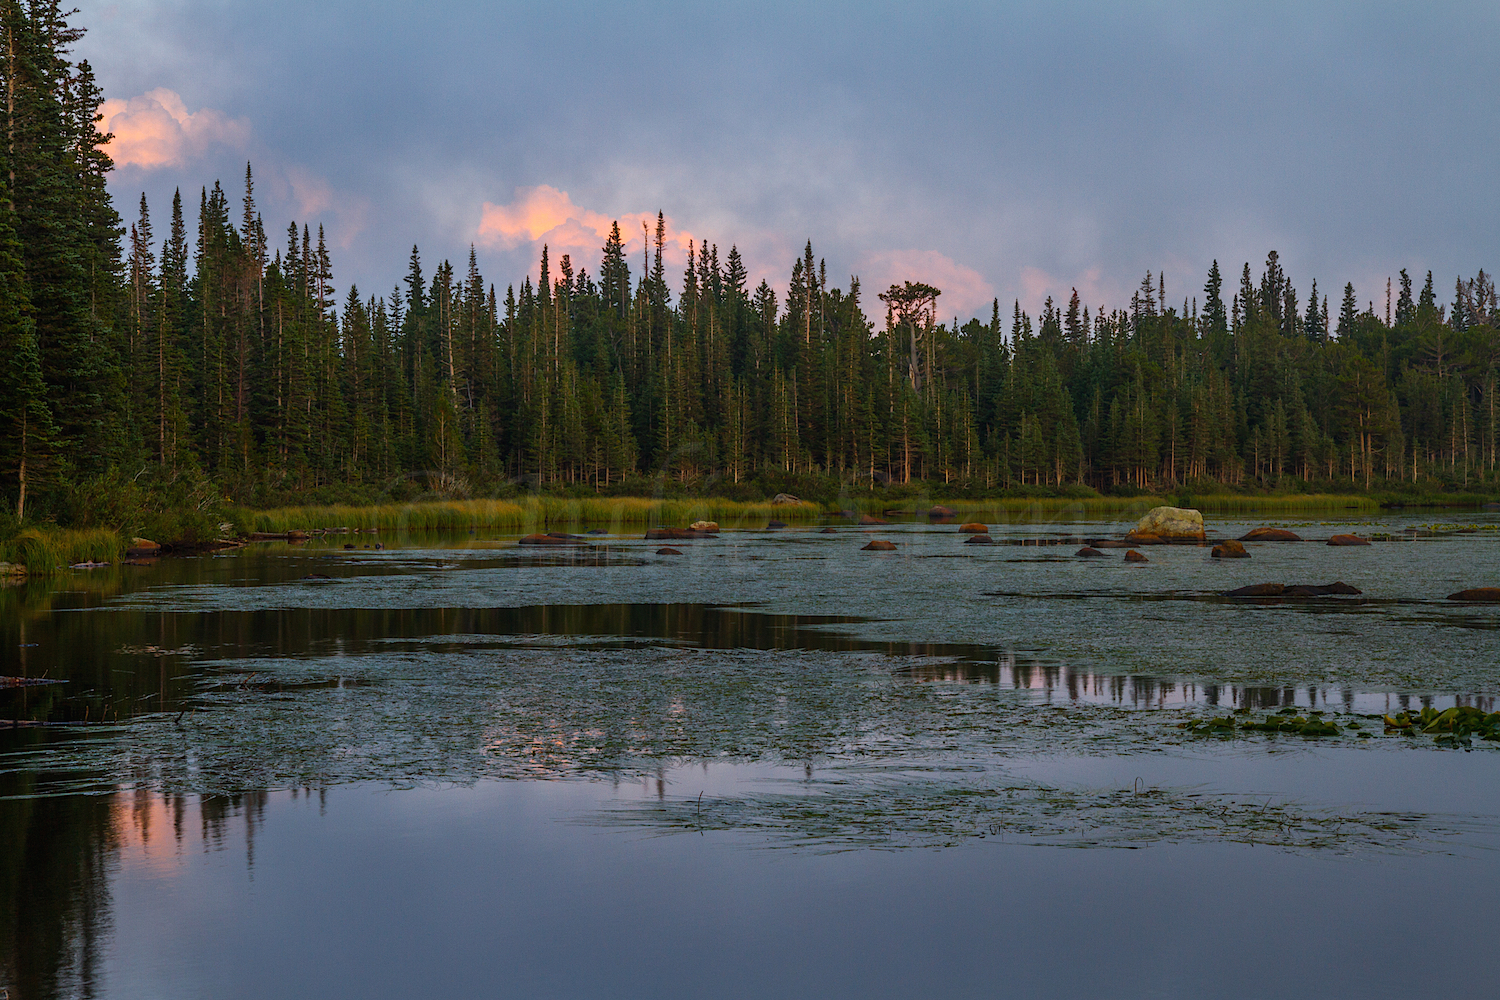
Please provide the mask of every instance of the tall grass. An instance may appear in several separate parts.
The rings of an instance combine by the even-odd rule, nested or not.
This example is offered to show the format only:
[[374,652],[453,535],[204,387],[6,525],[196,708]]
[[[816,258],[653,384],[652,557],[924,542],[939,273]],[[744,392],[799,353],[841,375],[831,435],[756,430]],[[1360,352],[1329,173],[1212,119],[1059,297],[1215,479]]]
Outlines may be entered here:
[[585,498],[528,497],[515,500],[477,500],[424,502],[362,506],[287,507],[269,510],[236,512],[235,522],[243,530],[271,533],[341,527],[395,531],[486,529],[523,533],[584,527],[685,526],[697,520],[717,521],[724,528],[762,526],[771,518],[789,521],[814,519],[825,513],[820,505],[809,503],[781,505],[713,499]]
[[[240,532],[284,533],[288,531],[339,528],[402,532],[481,530],[523,533],[603,527],[612,530],[663,525],[683,527],[697,520],[717,521],[723,528],[763,527],[767,521],[807,522],[844,509],[879,515],[891,510],[923,515],[935,502],[924,498],[896,502],[869,496],[847,497],[825,506],[817,503],[777,504],[720,499],[576,498],[533,496],[510,500],[456,500],[373,505],[296,506],[257,511],[242,509],[232,513]],[[942,502],[960,518],[1000,514],[1007,520],[1116,517],[1135,518],[1154,506],[1177,504],[1177,498],[1146,497],[1004,498]],[[1219,514],[1333,510],[1354,507],[1364,510],[1378,510],[1378,501],[1367,497],[1304,495],[1263,497],[1217,495],[1188,499],[1189,506]]]
[[26,527],[13,537],[0,542],[0,561],[25,565],[29,575],[50,575],[72,564],[86,561],[113,562],[120,558],[127,547],[127,540],[119,533],[106,529],[65,529],[46,526]]

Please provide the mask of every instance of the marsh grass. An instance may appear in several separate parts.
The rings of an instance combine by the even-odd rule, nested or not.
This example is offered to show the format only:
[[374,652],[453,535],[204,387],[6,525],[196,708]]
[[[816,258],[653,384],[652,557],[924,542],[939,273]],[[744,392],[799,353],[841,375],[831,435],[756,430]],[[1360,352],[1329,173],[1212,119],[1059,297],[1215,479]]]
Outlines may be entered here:
[[786,522],[815,520],[825,513],[821,505],[810,503],[789,504],[751,503],[712,498],[693,499],[527,497],[516,500],[463,500],[356,506],[290,507],[269,510],[236,512],[235,522],[245,530],[276,533],[299,529],[323,529],[339,527],[367,530],[423,531],[485,529],[521,533],[591,527],[616,529],[659,526],[685,527],[696,520],[716,521],[724,528],[758,528],[775,518]]
[[0,561],[26,565],[29,574],[37,576],[54,574],[75,563],[91,561],[98,562],[115,562],[122,556],[127,546],[127,541],[120,533],[105,529],[67,529],[48,526],[31,526],[23,529],[12,537],[0,542]]

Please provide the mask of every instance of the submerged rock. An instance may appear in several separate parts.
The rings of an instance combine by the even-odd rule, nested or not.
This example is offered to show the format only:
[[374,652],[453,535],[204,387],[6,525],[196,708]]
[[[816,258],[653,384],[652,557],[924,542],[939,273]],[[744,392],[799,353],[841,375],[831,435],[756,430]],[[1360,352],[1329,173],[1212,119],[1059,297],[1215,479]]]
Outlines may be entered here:
[[1242,543],[1236,540],[1226,540],[1214,546],[1210,554],[1212,558],[1251,558]]
[[1285,529],[1265,527],[1258,527],[1237,539],[1241,542],[1274,541],[1302,541],[1301,537],[1293,532]]
[[827,534],[837,534],[837,529],[833,527],[829,526],[821,529],[820,533]]
[[1096,548],[1089,546],[1085,546],[1075,551],[1075,556],[1090,558],[1107,558],[1105,553]]
[[576,545],[581,544],[579,540],[572,536],[558,533],[534,533],[521,538],[518,544],[528,546],[545,546]]
[[1341,581],[1326,585],[1286,585],[1278,583],[1265,583],[1247,586],[1221,592],[1221,596],[1234,597],[1308,597],[1338,595],[1356,596],[1362,594],[1360,590]]
[[1146,563],[1150,561],[1145,555],[1134,549],[1126,551],[1123,561],[1134,563]]
[[[1204,522],[1201,512],[1195,509],[1164,506],[1154,508],[1141,518],[1137,525],[1126,537],[1141,544],[1158,544],[1162,542],[1202,542],[1205,538]],[[1153,542],[1146,539],[1158,540]]]
[[988,533],[987,525],[976,522],[970,522],[962,525],[959,530],[961,533],[984,534]]
[[1328,540],[1327,545],[1332,546],[1366,546],[1371,544],[1370,540],[1361,537],[1354,534],[1338,534],[1333,536]]
[[964,540],[964,544],[993,544],[993,538],[987,533],[981,533],[979,534],[974,534]]
[[1485,587],[1464,590],[1448,595],[1449,600],[1495,603],[1500,603],[1500,587]]
[[683,555],[683,551],[670,547],[661,547],[656,552],[657,555],[662,556],[678,556]]
[[685,540],[716,537],[716,532],[689,528],[685,529],[671,528],[652,528],[647,530],[645,540]]
[[774,530],[786,528],[788,526],[786,522],[775,520],[770,520],[767,525],[767,530]]
[[955,511],[942,505],[936,505],[927,510],[927,516],[934,519],[943,518],[951,518],[956,516]]
[[860,515],[858,523],[862,525],[883,525],[889,523],[886,521],[867,514]]
[[896,545],[890,541],[877,539],[870,541],[866,546],[862,547],[862,551],[895,551]]
[[1286,589],[1285,584],[1275,583],[1262,583],[1238,588],[1221,592],[1221,596],[1232,597],[1278,597],[1283,595]]

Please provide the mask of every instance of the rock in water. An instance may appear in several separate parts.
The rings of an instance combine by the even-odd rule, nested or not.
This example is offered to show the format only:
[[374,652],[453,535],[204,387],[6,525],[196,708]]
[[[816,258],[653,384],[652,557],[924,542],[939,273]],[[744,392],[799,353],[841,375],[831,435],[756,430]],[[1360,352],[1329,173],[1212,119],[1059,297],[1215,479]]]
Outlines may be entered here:
[[1210,553],[1212,558],[1251,558],[1242,543],[1236,540],[1226,540],[1214,546]]
[[965,544],[993,544],[993,540],[989,534],[984,533],[974,534],[965,539]]
[[867,545],[862,548],[862,551],[894,551],[896,548],[895,544],[889,541],[879,539],[870,541]]
[[1107,558],[1105,554],[1098,549],[1090,546],[1084,546],[1075,552],[1075,556],[1091,558]]
[[568,546],[581,544],[566,536],[560,537],[554,534],[547,534],[535,533],[521,538],[518,544],[528,546]]
[[1141,518],[1136,527],[1127,535],[1127,539],[1138,539],[1155,538],[1165,542],[1202,542],[1205,538],[1204,522],[1201,512],[1195,509],[1163,506],[1154,508]]
[[1283,595],[1286,589],[1285,585],[1277,583],[1265,583],[1246,586],[1222,592],[1220,596],[1237,597],[1278,597]]
[[1327,543],[1330,546],[1366,546],[1372,544],[1369,540],[1353,534],[1338,534],[1331,537]]
[[858,523],[862,525],[883,525],[889,522],[866,514],[860,516]]
[[970,522],[962,525],[959,530],[961,533],[982,534],[987,534],[988,530],[987,525],[976,522]]
[[0,562],[0,578],[15,578],[24,577],[28,575],[27,567],[23,564],[18,564],[6,562]]
[[1500,603],[1500,586],[1468,589],[1448,595],[1449,600],[1495,603]]
[[1149,559],[1137,550],[1132,549],[1127,551],[1124,557],[1124,561],[1134,563],[1146,563],[1150,561]]
[[670,547],[661,547],[655,553],[660,556],[678,556],[683,555],[683,551]]
[[957,516],[953,510],[942,505],[936,505],[927,510],[927,516],[932,519],[947,518],[951,518]]
[[693,522],[690,526],[691,530],[716,533],[720,530],[717,522],[702,520]]
[[787,523],[779,520],[770,520],[767,525],[767,530],[777,530],[787,528]]
[[1284,529],[1264,527],[1259,527],[1252,530],[1239,538],[1240,542],[1277,541],[1302,541],[1301,537],[1291,531]]

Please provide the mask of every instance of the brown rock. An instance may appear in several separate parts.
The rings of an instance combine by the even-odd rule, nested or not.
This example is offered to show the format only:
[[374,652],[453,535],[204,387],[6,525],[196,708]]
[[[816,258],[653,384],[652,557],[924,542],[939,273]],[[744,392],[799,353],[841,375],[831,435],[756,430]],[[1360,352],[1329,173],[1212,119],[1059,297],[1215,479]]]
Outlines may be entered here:
[[993,540],[989,534],[985,533],[981,533],[972,535],[964,540],[964,544],[993,544]]
[[1284,529],[1264,527],[1259,527],[1252,530],[1238,539],[1242,542],[1277,541],[1302,541],[1301,537],[1291,531]]
[[859,525],[883,525],[889,523],[886,521],[867,514],[862,514],[859,518]]
[[820,533],[829,534],[837,534],[837,529],[833,527],[829,526],[821,529]]
[[692,530],[710,533],[717,533],[719,529],[718,523],[704,520],[694,521],[690,526],[691,531]]
[[928,518],[951,518],[956,516],[956,512],[942,505],[935,505],[927,511]]
[[521,538],[518,544],[526,546],[568,546],[581,544],[579,542],[566,536],[561,537],[551,534],[534,533]]
[[984,534],[988,533],[987,525],[976,522],[970,522],[962,525],[959,530],[962,533]]
[[143,552],[154,551],[158,551],[162,548],[160,544],[152,540],[140,537],[133,537],[129,548]]
[[1159,535],[1150,533],[1143,533],[1133,529],[1124,536],[1125,547],[1168,544],[1169,540]]
[[895,551],[896,545],[889,541],[876,539],[871,541],[861,549],[864,551]]
[[683,555],[683,551],[670,547],[661,547],[655,553],[660,556],[678,556]]
[[0,562],[0,578],[17,578],[24,577],[28,575],[27,567],[23,564],[19,564],[7,562]]
[[1345,583],[1340,581],[1327,585],[1295,585],[1287,586],[1283,596],[1290,597],[1310,597],[1334,595],[1359,595],[1363,592]]
[[1483,587],[1464,590],[1448,595],[1449,600],[1495,603],[1500,603],[1500,587]]
[[1242,543],[1236,540],[1226,540],[1213,547],[1210,554],[1212,558],[1251,558]]
[[685,529],[660,527],[648,529],[645,535],[645,540],[686,540],[716,537],[716,533],[689,528]]
[[1330,546],[1365,546],[1371,544],[1369,540],[1360,537],[1354,534],[1338,534],[1331,537],[1327,543]]
[[1126,552],[1124,559],[1126,562],[1139,563],[1146,563],[1150,561],[1148,558],[1137,550],[1131,549]]
[[1091,558],[1107,558],[1105,553],[1096,548],[1089,546],[1084,546],[1075,552],[1075,556]]
[[1285,585],[1277,583],[1265,583],[1246,586],[1222,592],[1221,596],[1236,597],[1278,597],[1283,595],[1286,589]]

